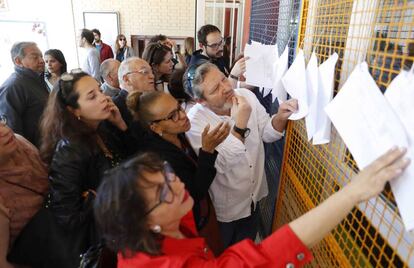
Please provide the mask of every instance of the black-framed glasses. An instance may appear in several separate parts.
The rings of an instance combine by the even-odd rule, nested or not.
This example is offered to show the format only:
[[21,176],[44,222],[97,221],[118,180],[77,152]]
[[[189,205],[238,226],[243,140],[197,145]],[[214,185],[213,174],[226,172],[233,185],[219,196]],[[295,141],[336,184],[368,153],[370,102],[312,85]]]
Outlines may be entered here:
[[183,107],[183,104],[180,100],[177,105],[177,108],[170,113],[167,117],[160,119],[152,120],[151,123],[159,123],[157,122],[172,120],[173,122],[177,122],[180,118],[180,112],[186,113],[185,112],[185,107]]
[[173,169],[170,164],[166,161],[163,164],[163,170],[164,182],[160,187],[159,192],[160,192],[159,196],[159,200],[158,203],[148,210],[144,215],[147,215],[163,203],[171,204],[174,200],[174,195],[170,184],[175,181],[176,181],[176,177]]
[[215,43],[208,45],[210,44],[207,44],[205,45],[213,49],[216,49],[222,46],[224,46],[225,42],[225,40],[226,39],[222,38],[221,39],[219,42]]
[[0,115],[0,125],[7,126],[7,119],[6,115]]
[[119,41],[126,41],[126,38],[119,38]]

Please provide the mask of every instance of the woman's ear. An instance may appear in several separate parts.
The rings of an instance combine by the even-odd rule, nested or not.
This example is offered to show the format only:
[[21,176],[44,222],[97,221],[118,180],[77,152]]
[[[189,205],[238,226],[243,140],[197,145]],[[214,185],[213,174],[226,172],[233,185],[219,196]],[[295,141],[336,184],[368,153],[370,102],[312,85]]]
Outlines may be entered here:
[[80,118],[80,113],[79,109],[74,109],[73,107],[67,106],[66,105],[66,109],[71,113],[77,118]]
[[152,123],[150,126],[150,128],[153,132],[157,134],[161,137],[163,136],[163,129],[160,125],[156,123]]

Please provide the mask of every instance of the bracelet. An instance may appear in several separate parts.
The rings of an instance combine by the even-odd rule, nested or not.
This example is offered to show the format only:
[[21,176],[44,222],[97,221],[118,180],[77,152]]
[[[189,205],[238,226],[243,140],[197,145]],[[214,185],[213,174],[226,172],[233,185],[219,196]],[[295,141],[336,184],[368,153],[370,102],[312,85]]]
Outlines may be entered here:
[[237,80],[239,80],[239,77],[236,76],[230,73],[229,76],[231,78]]

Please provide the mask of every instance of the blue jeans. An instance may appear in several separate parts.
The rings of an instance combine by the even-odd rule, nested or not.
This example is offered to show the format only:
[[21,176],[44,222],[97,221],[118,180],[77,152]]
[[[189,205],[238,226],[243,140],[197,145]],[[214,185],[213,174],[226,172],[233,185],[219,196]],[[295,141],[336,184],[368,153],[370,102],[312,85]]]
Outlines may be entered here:
[[218,222],[222,241],[225,249],[232,245],[242,240],[247,239],[255,240],[258,231],[259,219],[259,203],[256,204],[256,209],[253,211],[253,206],[251,206],[252,214],[248,217],[237,220],[230,222]]

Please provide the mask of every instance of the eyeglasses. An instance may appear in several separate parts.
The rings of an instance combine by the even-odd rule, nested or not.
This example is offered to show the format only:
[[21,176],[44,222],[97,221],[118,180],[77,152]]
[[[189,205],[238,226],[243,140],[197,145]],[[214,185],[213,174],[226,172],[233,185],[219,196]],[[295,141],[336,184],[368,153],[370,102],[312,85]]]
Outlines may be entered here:
[[181,112],[185,113],[185,105],[183,108],[182,104],[186,102],[183,102],[179,101],[176,109],[171,112],[170,115],[164,118],[151,121],[151,123],[159,123],[157,122],[172,120],[173,122],[177,122],[180,118],[180,112]]
[[141,74],[145,76],[152,74],[152,70],[146,69],[148,68],[144,68],[139,70],[129,72],[125,74],[125,76],[130,74],[137,73]]
[[119,38],[119,41],[126,41],[126,38]]
[[171,186],[170,184],[175,181],[176,181],[176,177],[174,172],[173,169],[169,163],[165,161],[163,165],[163,170],[164,182],[161,186],[160,184],[160,189],[159,202],[146,212],[144,215],[145,216],[152,212],[155,209],[163,203],[171,204],[174,200],[174,195],[172,192]]
[[7,117],[4,115],[0,115],[0,125],[6,126],[7,124]]
[[213,49],[216,49],[224,45],[225,44],[225,40],[226,39],[222,38],[221,39],[219,42],[215,43],[208,45],[210,44],[207,44],[205,45]]

